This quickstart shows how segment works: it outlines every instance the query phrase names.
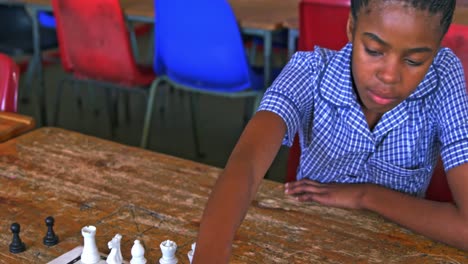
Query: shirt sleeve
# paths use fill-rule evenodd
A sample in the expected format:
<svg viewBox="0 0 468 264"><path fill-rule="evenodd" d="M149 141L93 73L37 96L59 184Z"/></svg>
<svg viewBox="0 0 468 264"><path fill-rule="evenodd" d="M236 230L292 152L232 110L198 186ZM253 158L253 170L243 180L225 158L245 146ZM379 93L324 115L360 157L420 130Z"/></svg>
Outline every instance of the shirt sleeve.
<svg viewBox="0 0 468 264"><path fill-rule="evenodd" d="M459 59L455 56L449 56L445 61L440 67L443 74L440 85L441 85L442 94L440 102L436 102L439 106L438 117L440 141L441 141L441 154L444 165L446 171L464 163L468 163L468 95L466 87L466 82L462 65Z"/></svg>
<svg viewBox="0 0 468 264"><path fill-rule="evenodd" d="M283 143L284 145L291 146L295 135L299 129L304 113L313 103L313 96L317 69L321 62L320 56L317 55L318 51L312 52L296 52L270 87L266 91L257 111L270 111L280 116L286 124L287 130Z"/></svg>

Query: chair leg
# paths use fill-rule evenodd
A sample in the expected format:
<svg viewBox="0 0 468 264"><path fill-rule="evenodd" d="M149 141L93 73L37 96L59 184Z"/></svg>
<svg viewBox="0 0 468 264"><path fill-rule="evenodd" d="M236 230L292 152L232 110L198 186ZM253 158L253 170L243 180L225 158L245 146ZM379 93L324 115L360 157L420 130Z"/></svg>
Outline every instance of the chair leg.
<svg viewBox="0 0 468 264"><path fill-rule="evenodd" d="M153 111L155 97L157 89L161 81L160 79L156 79L151 85L149 90L149 94L146 107L146 111L144 119L143 129L142 134L140 146L142 148L147 148L148 142L148 137L151 126L152 113Z"/></svg>
<svg viewBox="0 0 468 264"><path fill-rule="evenodd" d="M155 28L153 24L150 34L148 44L147 50L146 57L151 58L153 58L154 52L154 44Z"/></svg>
<svg viewBox="0 0 468 264"><path fill-rule="evenodd" d="M251 110L254 103L252 99L253 98L248 97L244 99L244 106L243 123L243 128L245 128L248 122L252 116L251 115Z"/></svg>
<svg viewBox="0 0 468 264"><path fill-rule="evenodd" d="M263 97L263 93L261 93L259 94L254 97L254 101L252 111L251 117L253 117L257 110L260 105L260 103Z"/></svg>
<svg viewBox="0 0 468 264"><path fill-rule="evenodd" d="M190 94L190 108L191 114L192 132L196 154L198 158L204 158L205 154L201 152L200 148L199 137L197 126L196 117L196 112L195 112L198 105L199 94Z"/></svg>
<svg viewBox="0 0 468 264"><path fill-rule="evenodd" d="M159 113L161 116L162 119L165 112L168 107L169 103L169 99L172 93L174 88L171 86L169 86L168 89L164 90L165 89L160 89L160 93L159 97L161 98L160 100L161 102L159 106Z"/></svg>
<svg viewBox="0 0 468 264"><path fill-rule="evenodd" d="M32 84L34 76L37 70L37 66L36 65L38 64L37 60L34 56L31 61L28 64L28 65L25 76L25 83L24 88L25 86L25 91L23 91L21 99L21 102L25 104L29 104L30 103L30 99L32 87Z"/></svg>
<svg viewBox="0 0 468 264"><path fill-rule="evenodd" d="M39 87L36 88L36 98L37 96L36 104L37 112L39 116L38 120L39 126L43 126L47 125L46 113L45 90L44 80L43 73L43 69L41 63L40 58L33 56L32 60L29 62L26 74L25 81L25 86L26 91L23 91L21 101L22 103L29 104L30 100L32 87L33 79L37 73Z"/></svg>
<svg viewBox="0 0 468 264"><path fill-rule="evenodd" d="M258 94L260 95L257 95L252 98L248 97L245 102L244 107L244 113L243 128L245 128L250 120L255 114L259 106L260 102L262 98L262 94Z"/></svg>
<svg viewBox="0 0 468 264"><path fill-rule="evenodd" d="M52 125L55 126L57 126L58 122L58 118L59 118L58 114L59 114L60 103L62 95L63 88L67 79L65 78L60 81L56 95L54 105L55 105L54 110L54 117L52 121Z"/></svg>
<svg viewBox="0 0 468 264"><path fill-rule="evenodd" d="M38 74L39 81L38 79L39 86L37 89L37 101L39 112L39 119L42 126L46 126L48 122L47 121L47 117L46 104L47 106L46 97L45 84L44 69L42 66L42 61L39 61L38 68Z"/></svg>
<svg viewBox="0 0 468 264"><path fill-rule="evenodd" d="M131 45L133 54L137 61L138 61L139 57L139 50L137 41L136 34L134 26L133 21L127 19L126 21L127 23L127 27L129 32Z"/></svg>
<svg viewBox="0 0 468 264"><path fill-rule="evenodd" d="M254 101L252 105L252 108L250 118L252 118L255 114L256 113L258 108L260 105L261 99L263 98L263 94L261 94L263 93L259 94L254 97Z"/></svg>
<svg viewBox="0 0 468 264"><path fill-rule="evenodd" d="M257 54L257 45L255 41L256 40L252 40L252 44L249 52L249 57L250 65L255 65Z"/></svg>

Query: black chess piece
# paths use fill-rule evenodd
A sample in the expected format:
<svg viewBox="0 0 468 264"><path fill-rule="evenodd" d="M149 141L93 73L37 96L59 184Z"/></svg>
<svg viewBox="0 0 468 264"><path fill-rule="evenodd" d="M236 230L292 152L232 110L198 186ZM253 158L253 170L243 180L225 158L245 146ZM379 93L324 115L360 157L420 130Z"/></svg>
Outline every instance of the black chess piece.
<svg viewBox="0 0 468 264"><path fill-rule="evenodd" d="M53 227L54 223L54 218L51 216L50 216L45 219L46 226L48 227L47 233L43 239L43 241L44 245L48 246L52 246L56 245L59 241L59 240L58 236L54 233Z"/></svg>
<svg viewBox="0 0 468 264"><path fill-rule="evenodd" d="M12 253L20 253L24 251L25 251L26 247L24 243L21 240L19 235L20 231L20 225L17 223L12 223L10 229L13 234L13 236L11 244L9 246L9 251Z"/></svg>

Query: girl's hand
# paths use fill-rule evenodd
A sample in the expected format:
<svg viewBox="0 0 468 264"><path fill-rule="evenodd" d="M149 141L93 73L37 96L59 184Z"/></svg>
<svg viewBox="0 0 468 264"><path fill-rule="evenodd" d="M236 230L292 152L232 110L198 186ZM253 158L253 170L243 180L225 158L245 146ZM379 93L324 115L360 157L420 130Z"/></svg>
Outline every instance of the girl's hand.
<svg viewBox="0 0 468 264"><path fill-rule="evenodd" d="M374 186L367 184L337 184L339 183L325 184L320 183L307 179L303 179L295 182L290 182L285 184L285 193L294 196L298 201L305 202L310 201L317 202L324 205L352 209L362 209L362 200L369 188Z"/></svg>

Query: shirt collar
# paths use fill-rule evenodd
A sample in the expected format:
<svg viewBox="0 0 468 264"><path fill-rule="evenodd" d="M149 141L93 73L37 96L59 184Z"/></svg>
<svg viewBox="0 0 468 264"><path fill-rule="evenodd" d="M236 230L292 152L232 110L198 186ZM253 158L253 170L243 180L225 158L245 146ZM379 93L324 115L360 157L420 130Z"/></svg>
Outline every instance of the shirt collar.
<svg viewBox="0 0 468 264"><path fill-rule="evenodd" d="M335 52L326 64L321 77L321 81L319 78L319 90L322 97L330 103L339 106L350 106L357 102L357 97L353 89L351 71L351 62L352 44L348 43L344 48L339 51ZM436 65L441 53L440 50L430 67L425 77L412 94L406 99L411 101L423 98L435 91L439 84L439 77Z"/></svg>
<svg viewBox="0 0 468 264"><path fill-rule="evenodd" d="M326 60L325 64L319 84L319 93L325 100L334 105L339 106L349 106L356 102L357 97L355 95L353 88L351 74L351 58L352 44L348 43L343 49L334 53L333 54L330 59Z"/></svg>

